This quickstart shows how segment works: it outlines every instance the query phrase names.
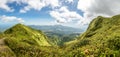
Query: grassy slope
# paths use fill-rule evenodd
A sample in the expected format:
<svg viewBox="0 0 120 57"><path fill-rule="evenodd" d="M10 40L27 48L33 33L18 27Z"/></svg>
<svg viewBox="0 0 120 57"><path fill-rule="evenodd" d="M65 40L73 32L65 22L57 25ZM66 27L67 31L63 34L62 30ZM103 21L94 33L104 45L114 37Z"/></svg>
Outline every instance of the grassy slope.
<svg viewBox="0 0 120 57"><path fill-rule="evenodd" d="M8 39L9 37L12 38L13 38L21 42L25 42L29 44L36 44L40 46L49 46L51 45L47 42L46 37L41 31L38 31L28 27L21 24L18 24L9 29L4 32L6 35L9 35Z"/></svg>
<svg viewBox="0 0 120 57"><path fill-rule="evenodd" d="M90 55L88 56L92 55L93 56L116 56L114 57L120 56L119 54L120 52L120 44L119 46L120 42L120 15L115 15L117 16L114 16L110 18L103 17L99 16L92 21L89 26L86 32L82 34L78 40L79 41L73 41L71 42L69 47L66 48L70 49L69 48L81 50L83 53L85 50L89 50Z"/></svg>
<svg viewBox="0 0 120 57"><path fill-rule="evenodd" d="M18 24L12 27L13 28L8 29L4 32L5 36L4 35L6 45L10 48L8 49L10 49L14 52L14 56L15 55L18 57L34 57L32 56L39 57L40 55L43 56L47 56L45 54L51 53L49 52L43 51L45 50L41 47L44 46L42 47L46 46L44 47L50 47L51 45L47 40L47 38L41 31L35 30L31 28L21 24ZM8 55L6 54L10 55L10 53L5 54ZM49 50L48 48L47 50Z"/></svg>
<svg viewBox="0 0 120 57"><path fill-rule="evenodd" d="M0 56L3 57L15 57L15 55L13 51L5 44L4 39L5 39L3 34L0 34Z"/></svg>

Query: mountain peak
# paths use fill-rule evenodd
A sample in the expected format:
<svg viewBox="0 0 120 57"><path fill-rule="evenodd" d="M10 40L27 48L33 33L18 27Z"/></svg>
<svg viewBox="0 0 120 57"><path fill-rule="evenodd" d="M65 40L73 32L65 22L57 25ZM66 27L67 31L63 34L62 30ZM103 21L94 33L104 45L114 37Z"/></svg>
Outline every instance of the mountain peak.
<svg viewBox="0 0 120 57"><path fill-rule="evenodd" d="M14 26L24 26L22 25L26 26L23 24L19 23Z"/></svg>
<svg viewBox="0 0 120 57"><path fill-rule="evenodd" d="M26 25L19 23L13 26L14 27L18 27L22 28L23 27L28 27Z"/></svg>
<svg viewBox="0 0 120 57"><path fill-rule="evenodd" d="M19 23L20 24L17 24L10 28L5 31L6 34L13 33L21 31L26 31L25 27L26 28L28 27L24 25Z"/></svg>
<svg viewBox="0 0 120 57"><path fill-rule="evenodd" d="M104 31L107 32L112 32L112 34L114 30L114 34L116 32L117 35L118 31L117 33L116 31L118 30L120 26L119 27L120 23L120 15L116 15L112 17L105 17L99 16L92 21L89 26L86 32L85 34L84 32L84 36L86 36L83 38L88 37L92 37L94 34L94 36L98 34L100 33L103 34L101 33L104 32ZM99 33L98 33L98 32L99 32ZM97 34L96 34L96 33L97 33Z"/></svg>
<svg viewBox="0 0 120 57"><path fill-rule="evenodd" d="M11 37L13 37L17 39L17 40L24 41L28 41L26 42L30 44L31 43L32 43L36 44L40 46L51 46L48 42L45 35L40 31L36 30L22 24L16 24L16 25L10 28L4 32L6 34L10 36Z"/></svg>

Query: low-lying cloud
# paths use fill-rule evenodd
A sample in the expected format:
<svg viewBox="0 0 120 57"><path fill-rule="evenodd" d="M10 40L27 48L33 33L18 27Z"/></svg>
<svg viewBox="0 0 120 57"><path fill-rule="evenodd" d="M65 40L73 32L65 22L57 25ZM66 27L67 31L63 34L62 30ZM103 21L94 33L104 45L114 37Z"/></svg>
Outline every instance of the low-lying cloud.
<svg viewBox="0 0 120 57"><path fill-rule="evenodd" d="M0 21L3 22L16 22L23 23L25 21L21 18L18 18L14 16L10 16L2 15L4 16L0 16Z"/></svg>

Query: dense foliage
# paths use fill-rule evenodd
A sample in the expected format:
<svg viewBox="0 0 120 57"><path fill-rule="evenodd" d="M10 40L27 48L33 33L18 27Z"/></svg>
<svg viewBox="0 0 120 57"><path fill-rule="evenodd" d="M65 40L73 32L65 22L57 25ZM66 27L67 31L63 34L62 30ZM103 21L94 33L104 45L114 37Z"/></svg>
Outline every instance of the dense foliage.
<svg viewBox="0 0 120 57"><path fill-rule="evenodd" d="M80 34L81 33L77 33L67 34L61 33L49 32L50 33L46 32L45 33L48 38L49 43L50 42L52 42L53 45L57 45L62 46L64 45L64 43L77 39Z"/></svg>
<svg viewBox="0 0 120 57"><path fill-rule="evenodd" d="M119 30L120 26L120 15L116 15L116 16L111 17L113 18L108 18L100 16L99 16L92 21L89 26L86 32L81 35L78 41L77 40L75 44L70 43L72 44L68 47L73 47L74 44L74 49L80 49L82 52L88 50L89 52L89 56L92 56L101 57L99 56L104 57L119 57L120 55L119 56L120 52L120 44L119 46L120 42L120 28ZM78 43L83 42L84 44L83 46L79 46L82 45ZM84 40L87 39L87 40L86 42L82 41ZM86 46L87 41L88 43Z"/></svg>

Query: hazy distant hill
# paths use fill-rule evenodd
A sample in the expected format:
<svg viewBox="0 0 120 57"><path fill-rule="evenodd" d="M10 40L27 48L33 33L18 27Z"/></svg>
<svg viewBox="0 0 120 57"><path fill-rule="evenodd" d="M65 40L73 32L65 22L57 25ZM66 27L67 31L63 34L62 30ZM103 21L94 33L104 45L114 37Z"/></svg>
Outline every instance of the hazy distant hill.
<svg viewBox="0 0 120 57"><path fill-rule="evenodd" d="M0 23L0 32L3 32L7 29L11 27L10 25L1 25Z"/></svg>
<svg viewBox="0 0 120 57"><path fill-rule="evenodd" d="M37 25L30 25L30 27L41 30L45 32L57 32L55 33L60 32L66 34L76 33L80 33L84 31L83 30L78 28L69 27L60 25L47 25L43 26Z"/></svg>
<svg viewBox="0 0 120 57"><path fill-rule="evenodd" d="M70 27L59 25L27 25L35 29L42 30L44 32L61 32L65 34L78 33L80 33L84 31L83 29ZM2 32L11 27L13 25L0 25L0 31Z"/></svg>

